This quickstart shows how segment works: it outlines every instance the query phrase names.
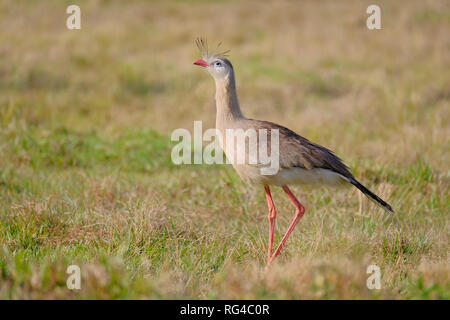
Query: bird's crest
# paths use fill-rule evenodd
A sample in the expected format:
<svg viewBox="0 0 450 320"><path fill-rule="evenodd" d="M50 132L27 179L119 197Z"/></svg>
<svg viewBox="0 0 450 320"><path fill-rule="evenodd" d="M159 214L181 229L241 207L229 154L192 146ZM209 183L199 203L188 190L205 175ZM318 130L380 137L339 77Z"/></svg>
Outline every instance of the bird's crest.
<svg viewBox="0 0 450 320"><path fill-rule="evenodd" d="M230 51L230 50L219 51L220 47L222 44L222 42L219 42L215 50L210 54L209 51L207 42L206 38L204 38L200 37L196 39L196 44L200 51L204 60L208 60L213 57L226 57Z"/></svg>

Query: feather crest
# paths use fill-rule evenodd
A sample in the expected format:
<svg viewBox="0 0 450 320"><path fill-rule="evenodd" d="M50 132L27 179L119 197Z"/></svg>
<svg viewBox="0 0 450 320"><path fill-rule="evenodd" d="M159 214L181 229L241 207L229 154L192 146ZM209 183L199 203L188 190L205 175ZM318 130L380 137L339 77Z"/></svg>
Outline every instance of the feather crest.
<svg viewBox="0 0 450 320"><path fill-rule="evenodd" d="M208 47L207 40L208 39L200 37L195 40L197 46L201 53L204 60L209 60L210 58L217 57L226 57L230 51L231 50L227 50L219 51L219 50L223 42L219 42L215 50L210 54L209 51Z"/></svg>

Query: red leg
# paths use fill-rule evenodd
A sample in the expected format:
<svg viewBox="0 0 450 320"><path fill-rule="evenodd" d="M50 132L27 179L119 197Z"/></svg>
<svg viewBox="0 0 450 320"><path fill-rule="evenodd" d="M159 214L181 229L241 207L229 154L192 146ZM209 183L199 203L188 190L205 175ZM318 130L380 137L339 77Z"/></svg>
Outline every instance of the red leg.
<svg viewBox="0 0 450 320"><path fill-rule="evenodd" d="M266 195L269 212L268 216L269 224L269 233L268 246L267 265L270 263L271 255L272 257L273 239L276 220L276 212L272 197L271 195L269 186L265 186L265 195Z"/></svg>
<svg viewBox="0 0 450 320"><path fill-rule="evenodd" d="M295 216L288 229L281 241L275 252L271 258L269 264L278 255L287 239L292 231L295 227L298 222L298 220L302 218L306 209L303 206L293 194L287 186L283 186L283 189L289 197L293 203L296 208Z"/></svg>

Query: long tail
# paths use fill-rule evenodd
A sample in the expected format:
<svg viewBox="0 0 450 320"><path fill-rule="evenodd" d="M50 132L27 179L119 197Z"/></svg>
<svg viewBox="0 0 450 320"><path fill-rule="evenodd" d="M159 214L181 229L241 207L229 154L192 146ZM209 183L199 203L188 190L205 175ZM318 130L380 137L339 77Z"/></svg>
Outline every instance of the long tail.
<svg viewBox="0 0 450 320"><path fill-rule="evenodd" d="M355 179L354 178L349 180L349 182L353 184L356 187L363 193L372 201L381 207L389 213L393 214L394 212L391 206L379 197L369 190Z"/></svg>

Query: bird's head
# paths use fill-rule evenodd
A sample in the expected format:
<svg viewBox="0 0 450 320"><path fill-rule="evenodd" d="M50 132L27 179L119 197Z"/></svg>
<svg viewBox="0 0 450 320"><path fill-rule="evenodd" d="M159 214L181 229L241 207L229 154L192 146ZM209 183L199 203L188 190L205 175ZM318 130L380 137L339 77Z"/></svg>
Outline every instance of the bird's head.
<svg viewBox="0 0 450 320"><path fill-rule="evenodd" d="M229 51L217 52L221 44L217 46L216 52L209 54L207 45L206 40L199 38L195 41L202 54L202 59L195 60L193 64L203 67L212 75L214 79L218 80L225 79L229 78L233 73L233 69L232 65L230 61L224 57Z"/></svg>

